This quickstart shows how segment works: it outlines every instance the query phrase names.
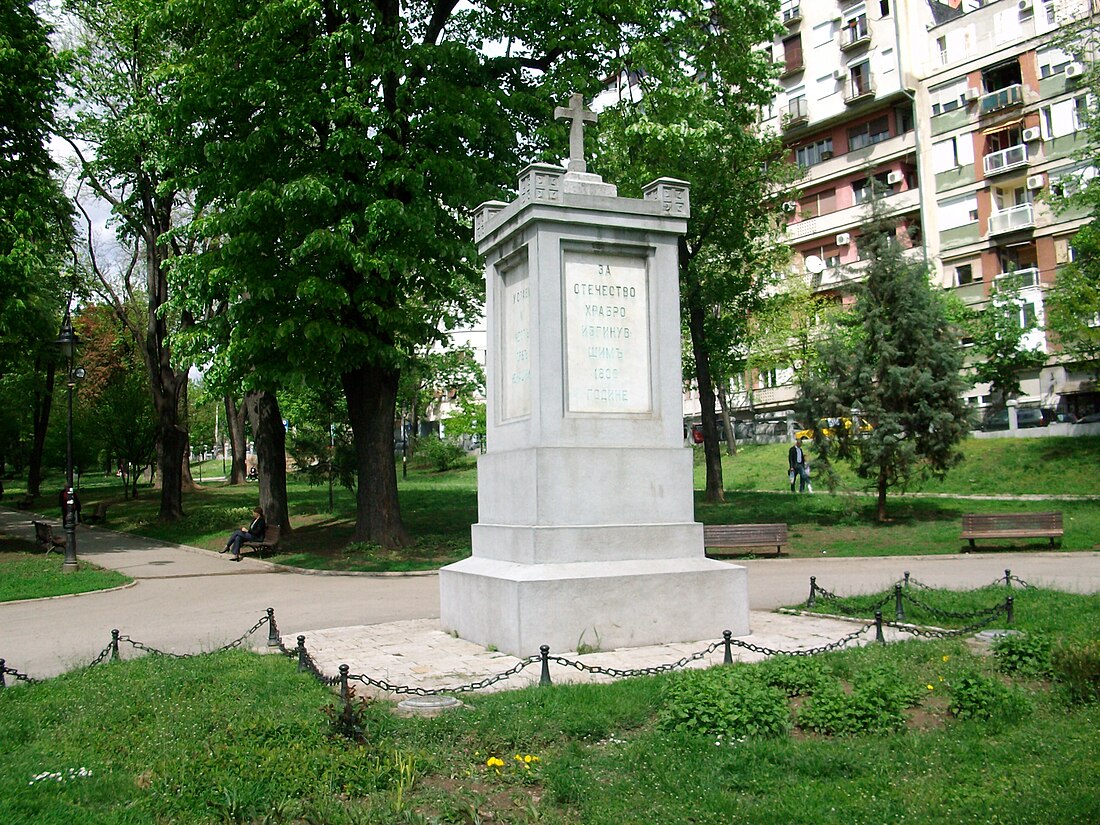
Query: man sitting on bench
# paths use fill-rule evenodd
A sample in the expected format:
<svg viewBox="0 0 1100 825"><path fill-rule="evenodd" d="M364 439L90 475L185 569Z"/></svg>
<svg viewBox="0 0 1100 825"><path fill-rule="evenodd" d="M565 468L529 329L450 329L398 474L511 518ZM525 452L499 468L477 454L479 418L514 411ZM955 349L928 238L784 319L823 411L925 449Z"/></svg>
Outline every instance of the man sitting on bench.
<svg viewBox="0 0 1100 825"><path fill-rule="evenodd" d="M231 561L240 561L240 549L242 542L251 541L263 541L266 525L262 509L258 506L253 509L254 519L248 529L242 528L233 533L221 553L232 551Z"/></svg>

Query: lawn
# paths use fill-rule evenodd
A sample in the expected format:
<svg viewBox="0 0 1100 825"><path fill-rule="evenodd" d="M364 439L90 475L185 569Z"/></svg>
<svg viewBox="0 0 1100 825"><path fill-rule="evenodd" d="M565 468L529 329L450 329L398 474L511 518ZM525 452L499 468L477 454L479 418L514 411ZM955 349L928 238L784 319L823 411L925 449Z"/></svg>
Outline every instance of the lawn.
<svg viewBox="0 0 1100 825"><path fill-rule="evenodd" d="M855 556L954 553L964 549L959 537L961 514L1058 509L1064 513L1066 534L1061 547L1066 550L1092 550L1100 546L1100 510L1095 501L1000 501L958 496L1045 494L1100 494L1095 468L1100 462L1100 437L969 440L963 443L965 460L942 481L930 481L890 500L888 525L875 522L873 502L850 472L841 472L843 488L829 494L819 483L815 495L791 495L786 488L786 445L741 446L736 456L724 458L727 502L716 505L701 502L702 466L698 449L696 457L696 518L705 523L787 522L790 526L790 556L801 557L822 554ZM327 488L292 479L288 487L293 531L282 543L276 562L311 568L364 571L433 569L470 554L470 525L477 521L476 472L472 459L467 466L442 473L414 468L399 482L402 516L415 544L396 553L386 553L376 546L352 543L355 500L351 491L336 489L334 510L329 512ZM255 484L229 486L211 478L220 472L220 462L206 462L202 474L206 482L185 494L186 519L174 524L158 523L156 491L144 488L138 500L122 501L117 480L84 478L80 491L86 509L103 500L110 502L109 527L213 550L222 548L227 533L248 522L257 497ZM1045 541L990 544L982 549L1041 549Z"/></svg>
<svg viewBox="0 0 1100 825"><path fill-rule="evenodd" d="M81 561L76 572L63 572L62 567L64 552L43 553L30 541L0 534L0 602L56 596L96 591L117 587L132 581L129 577L115 571L104 570L86 562Z"/></svg>
<svg viewBox="0 0 1100 825"><path fill-rule="evenodd" d="M1100 684L1095 628L1100 624L1100 597L1017 591L1018 627L1028 632L1007 655L975 652L962 640L913 641L808 657L775 657L763 663L627 679L608 685L562 685L464 697L465 707L434 719L397 717L388 701L366 702L353 715L361 733L353 741L335 733L336 700L334 694L285 658L233 651L185 659L146 658L81 670L44 683L0 690L0 800L10 821L41 823L243 823L355 825L359 823L711 823L1100 822L1100 704L1071 701L1066 666L1023 654L1040 648L1088 653L1093 692ZM930 602L959 595L922 591Z"/></svg>

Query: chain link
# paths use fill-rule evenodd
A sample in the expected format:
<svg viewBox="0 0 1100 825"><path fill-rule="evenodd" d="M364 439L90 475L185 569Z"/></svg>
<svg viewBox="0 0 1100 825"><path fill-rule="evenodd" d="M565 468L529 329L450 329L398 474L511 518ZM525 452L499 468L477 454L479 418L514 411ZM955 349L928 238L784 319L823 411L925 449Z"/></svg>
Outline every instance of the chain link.
<svg viewBox="0 0 1100 825"><path fill-rule="evenodd" d="M864 607L853 607L842 603L843 598L817 587L816 591L819 595L823 595L825 601L829 601L832 607L842 614L855 617L865 617L868 612L873 612L882 607L893 598L892 594L885 596L876 604Z"/></svg>
<svg viewBox="0 0 1100 825"><path fill-rule="evenodd" d="M5 665L2 669L2 674L13 676L17 681L21 681L28 684L34 684L39 682L40 680L35 679L13 668L11 668Z"/></svg>
<svg viewBox="0 0 1100 825"><path fill-rule="evenodd" d="M1002 604L990 615L981 621L963 628L951 630L936 628L921 628L916 626L894 622L884 622L884 625L915 636L927 638L948 638L969 635L992 624L1001 613L1007 613L1007 608Z"/></svg>
<svg viewBox="0 0 1100 825"><path fill-rule="evenodd" d="M942 618L965 619L982 617L992 615L1004 609L1004 604L986 609L968 612L961 612L945 610L931 606L909 595L903 593L903 598L935 616Z"/></svg>
<svg viewBox="0 0 1100 825"><path fill-rule="evenodd" d="M536 655L525 658L508 670L473 683L459 686L436 688L425 688L400 685L394 685L383 680L376 680L362 674L348 675L348 681L358 681L365 685L372 686L389 693L401 695L433 696L443 694L466 693L484 689L507 679L533 664L541 662L541 657ZM336 684L340 682L340 678L336 676L330 684Z"/></svg>

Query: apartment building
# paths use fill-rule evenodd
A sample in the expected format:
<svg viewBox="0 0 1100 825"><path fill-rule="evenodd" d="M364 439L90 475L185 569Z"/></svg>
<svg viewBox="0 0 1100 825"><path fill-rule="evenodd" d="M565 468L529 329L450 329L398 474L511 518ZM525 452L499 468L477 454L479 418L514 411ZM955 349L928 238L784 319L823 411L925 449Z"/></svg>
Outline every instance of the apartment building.
<svg viewBox="0 0 1100 825"><path fill-rule="evenodd" d="M1079 85L1083 66L1056 44L1063 23L1091 12L1086 0L812 0L784 0L781 11L785 32L771 47L781 68L780 89L762 124L781 132L803 174L799 198L784 205L789 214L786 238L794 253L792 265L805 275L815 291L845 303L864 268L858 240L872 190L885 192L885 203L900 219L899 237L912 256L926 259L937 282L973 306L988 303L991 285L1011 271L1024 284L1022 317L1044 321L1043 294L1073 253L1070 238L1088 218L1082 213L1054 213L1043 194L1073 186L1096 172L1073 157L1084 141L1085 90ZM1021 403L1063 408L1076 413L1100 408L1100 398L1088 376L1063 361L1038 328L1027 343L1049 353L1045 367L1024 377ZM749 376L733 391L732 406L738 418L788 418L797 395L791 369ZM979 384L968 391L967 401L979 408L989 405L989 387Z"/></svg>

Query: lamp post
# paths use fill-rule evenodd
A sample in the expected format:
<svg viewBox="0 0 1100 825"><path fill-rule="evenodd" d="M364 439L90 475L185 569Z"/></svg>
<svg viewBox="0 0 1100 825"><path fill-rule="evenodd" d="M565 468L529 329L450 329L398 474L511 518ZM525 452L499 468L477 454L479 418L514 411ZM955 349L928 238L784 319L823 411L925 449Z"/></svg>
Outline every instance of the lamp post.
<svg viewBox="0 0 1100 825"><path fill-rule="evenodd" d="M76 550L76 513L73 470L73 389L78 376L74 366L75 350L79 343L78 336L74 333L69 312L66 311L59 337L56 342L67 361L67 441L66 468L67 472L66 503L63 522L66 541L65 548L65 557L62 568L63 572L74 572L78 569Z"/></svg>

